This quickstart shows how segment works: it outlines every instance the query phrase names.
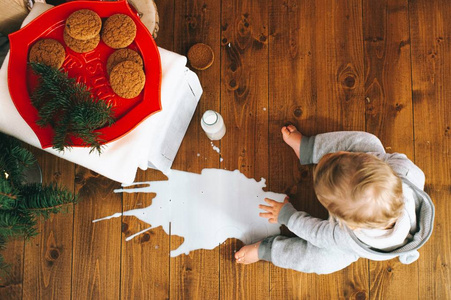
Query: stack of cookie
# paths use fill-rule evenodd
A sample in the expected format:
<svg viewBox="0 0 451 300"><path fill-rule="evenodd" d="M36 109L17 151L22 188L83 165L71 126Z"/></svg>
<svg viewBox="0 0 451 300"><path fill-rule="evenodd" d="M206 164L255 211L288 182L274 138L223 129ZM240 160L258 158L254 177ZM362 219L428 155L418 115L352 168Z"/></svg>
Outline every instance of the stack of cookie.
<svg viewBox="0 0 451 300"><path fill-rule="evenodd" d="M101 35L102 40L105 44L114 49L119 49L112 53L108 59L106 66L110 84L114 92L120 97L130 99L138 96L144 87L145 81L145 75L143 69L143 61L141 57L136 51L126 48L135 40L137 28L134 22L129 16L122 14L114 14L107 19L104 23Z"/></svg>
<svg viewBox="0 0 451 300"><path fill-rule="evenodd" d="M95 49L99 43L100 39L100 33L102 26L102 20L96 12L88 9L84 9L73 12L66 21L63 37L64 41L69 48L78 53L83 53L91 51Z"/></svg>
<svg viewBox="0 0 451 300"><path fill-rule="evenodd" d="M140 55L134 50L125 48L116 51L109 56L106 66L110 84L114 92L120 97L130 99L138 96L144 87L145 81L145 75L143 69L143 61Z"/></svg>

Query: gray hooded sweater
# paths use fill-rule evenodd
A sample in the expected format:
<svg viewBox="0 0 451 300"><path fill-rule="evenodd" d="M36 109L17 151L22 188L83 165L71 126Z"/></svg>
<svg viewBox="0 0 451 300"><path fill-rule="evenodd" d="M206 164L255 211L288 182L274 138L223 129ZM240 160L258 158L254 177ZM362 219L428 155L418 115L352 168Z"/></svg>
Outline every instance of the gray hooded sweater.
<svg viewBox="0 0 451 300"><path fill-rule="evenodd" d="M308 273L327 274L343 269L361 257L379 261L398 257L402 263L409 264L418 259L419 255L417 250L428 240L432 232L434 216L434 206L429 196L423 191L425 179L423 172L403 154L387 154L379 139L373 135L365 132L332 132L310 137L303 136L300 148L300 164L317 164L323 155L339 151L360 152L366 152L374 155L389 164L402 180L403 184L403 194L405 202L414 203L415 207L412 218L416 222L402 245L393 249L392 245L386 245L385 250L378 249L361 241L352 230L344 225L340 226L337 221L314 218L305 212L298 211L289 203L283 206L278 217L278 222L288 227L297 237L274 236L264 239L258 249L259 259L269 261L277 266Z"/></svg>

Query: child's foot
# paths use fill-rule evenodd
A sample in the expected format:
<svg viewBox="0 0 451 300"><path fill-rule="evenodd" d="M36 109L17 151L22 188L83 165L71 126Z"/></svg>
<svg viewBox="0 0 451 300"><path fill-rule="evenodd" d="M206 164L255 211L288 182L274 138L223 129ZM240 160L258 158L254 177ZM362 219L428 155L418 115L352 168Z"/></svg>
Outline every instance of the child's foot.
<svg viewBox="0 0 451 300"><path fill-rule="evenodd" d="M297 129L294 125L290 125L282 127L281 131L283 136L283 139L287 145L289 145L294 151L298 158L300 158L300 147L302 135Z"/></svg>
<svg viewBox="0 0 451 300"><path fill-rule="evenodd" d="M259 261L258 254L258 248L261 242L257 242L257 243L249 245L242 247L239 251L235 253L235 258L237 263L244 264L249 264L254 263Z"/></svg>

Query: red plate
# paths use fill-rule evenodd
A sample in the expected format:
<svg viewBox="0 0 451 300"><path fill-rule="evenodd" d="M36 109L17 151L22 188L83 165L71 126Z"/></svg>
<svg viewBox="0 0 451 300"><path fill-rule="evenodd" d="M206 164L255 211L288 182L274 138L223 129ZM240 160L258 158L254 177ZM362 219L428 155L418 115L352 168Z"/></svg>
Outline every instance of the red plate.
<svg viewBox="0 0 451 300"><path fill-rule="evenodd" d="M34 83L32 71L27 66L29 48L38 40L44 38L52 38L59 41L66 48L66 58L62 67L71 77L77 78L77 82L83 82L91 91L96 96L113 105L116 121L112 126L99 129L101 139L107 142L112 141L124 135L153 113L161 110L160 94L161 78L161 64L158 49L151 35L147 29L141 22L137 14L133 12L125 0L111 2L95 1L79 1L69 2L55 7L42 14L21 30L9 35L10 43L10 57L8 69L8 84L12 100L20 114L36 134L43 148L51 147L54 134L54 130L49 126L42 128L37 125L38 113L36 109L31 103L30 96ZM113 14L120 13L128 15L135 21L137 32L135 40L128 48L138 51L143 59L146 81L143 91L134 99L125 99L118 96L112 91L107 78L106 65L107 58L116 50L109 47L101 41L95 50L81 54L73 51L66 47L63 38L65 21L71 13L80 9L89 9L94 11L104 20ZM80 139L73 138L74 146L84 146Z"/></svg>

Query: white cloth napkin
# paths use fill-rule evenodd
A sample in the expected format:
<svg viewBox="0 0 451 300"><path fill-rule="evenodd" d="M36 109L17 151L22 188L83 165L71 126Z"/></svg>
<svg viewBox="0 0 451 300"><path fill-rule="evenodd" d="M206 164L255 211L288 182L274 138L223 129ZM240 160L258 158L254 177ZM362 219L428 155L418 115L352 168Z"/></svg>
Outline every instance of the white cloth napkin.
<svg viewBox="0 0 451 300"><path fill-rule="evenodd" d="M195 74L186 67L187 58L159 47L162 69L161 102L163 110L149 117L138 125L135 129L119 139L107 144L100 156L96 153L89 154L90 149L78 147L59 152L51 148L43 149L48 152L85 167L113 180L123 183L129 183L133 182L138 167L144 170L149 166L160 170L166 173L170 168L191 120L202 92L199 80ZM8 53L0 71L0 131L13 136L35 147L41 148L38 138L26 122L22 119L10 97L7 80L7 73L9 58ZM36 3L24 22L23 26L45 11L53 6L42 3Z"/></svg>

